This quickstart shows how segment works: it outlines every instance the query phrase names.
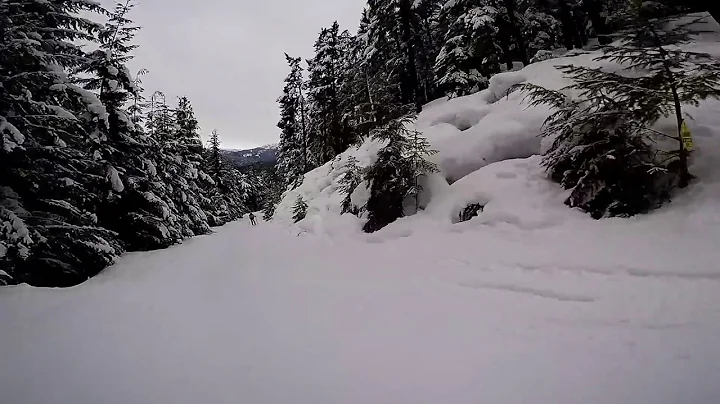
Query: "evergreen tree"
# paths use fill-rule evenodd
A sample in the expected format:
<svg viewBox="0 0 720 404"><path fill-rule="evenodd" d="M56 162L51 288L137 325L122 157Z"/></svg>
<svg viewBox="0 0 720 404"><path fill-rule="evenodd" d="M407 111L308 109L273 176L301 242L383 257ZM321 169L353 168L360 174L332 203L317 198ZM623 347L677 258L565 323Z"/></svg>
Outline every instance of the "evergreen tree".
<svg viewBox="0 0 720 404"><path fill-rule="evenodd" d="M413 202L417 207L417 197L420 189L418 177L436 171L435 165L425 160L425 156L434 153L427 149L427 143L421 138L417 132L408 130L407 126L411 124L412 117L406 117L391 122L373 132L373 137L386 142L385 146L379 151L377 161L367 170L366 179L370 185L370 197L367 203L368 220L363 229L368 233L376 231L405 215L405 204L408 197L414 198Z"/></svg>
<svg viewBox="0 0 720 404"><path fill-rule="evenodd" d="M283 94L278 100L280 108L280 120L277 126L281 129L280 140L278 149L278 169L284 179L286 186L296 187L302 179L302 175L310 170L308 158L306 102L303 93L304 82L302 76L303 69L300 65L301 59L291 57L286 54L285 56L291 71L286 79Z"/></svg>
<svg viewBox="0 0 720 404"><path fill-rule="evenodd" d="M212 134L208 142L209 148L206 161L206 170L217 183L221 183L222 163L219 135L217 130L213 130Z"/></svg>
<svg viewBox="0 0 720 404"><path fill-rule="evenodd" d="M178 240L209 232L210 224L216 225L214 216L208 217L205 210L211 210L211 201L202 190L212 184L212 179L201 169L203 149L198 132L198 123L187 99L180 99L178 106L175 110L169 108L162 93L156 91L151 98L151 110L148 124L152 141L157 145L155 156L157 177L150 185L151 194L158 197L153 202L160 207L167 222L168 232L173 240Z"/></svg>
<svg viewBox="0 0 720 404"><path fill-rule="evenodd" d="M0 150L0 186L2 190L2 253L0 259L8 276L15 282L26 282L37 285L68 285L78 283L109 265L122 250L113 233L99 227L94 213L100 198L92 191L105 179L96 175L102 171L102 163L93 158L93 153L103 141L97 134L98 128L108 127L108 113L96 95L81 88L71 81L66 72L87 62L86 54L75 45L75 41L95 41L103 26L77 16L81 12L104 12L95 2L79 0L54 1L19 0L0 3L0 128L2 143Z"/></svg>
<svg viewBox="0 0 720 404"><path fill-rule="evenodd" d="M350 39L348 32L339 32L339 26L336 21L330 28L323 28L318 39L315 44L315 55L313 59L307 61L309 74L308 89L308 96L312 113L310 121L311 125L309 132L308 146L318 165L324 164L346 149L356 141L353 132L346 124L340 101L346 95L342 93L343 65L343 53L348 51Z"/></svg>
<svg viewBox="0 0 720 404"><path fill-rule="evenodd" d="M31 247L33 242L30 236L30 232L21 216L28 214L20 205L19 196L9 188L5 187L0 187L0 268L5 269L0 271L0 285L4 285L13 282L13 276L9 274L11 273L16 276L12 270L14 262L18 260L25 260L29 256ZM11 269L9 273L5 270Z"/></svg>
<svg viewBox="0 0 720 404"><path fill-rule="evenodd" d="M204 190L214 185L209 176L202 170L203 160L203 148L199 133L199 126L192 107L187 97L180 97L175 113L175 132L172 140L168 145L168 150L179 165L176 170L179 174L178 185L175 190L177 200L184 202L183 206L185 215L183 217L194 235L206 234L210 232L210 226L220 224L216 217L208 218L206 212L213 212L212 202L206 195Z"/></svg>
<svg viewBox="0 0 720 404"><path fill-rule="evenodd" d="M692 28L698 21L682 24L672 24L672 17L658 18L649 17L645 8L648 4L635 0L628 10L630 28L617 34L620 39L617 43L606 47L603 56L597 60L606 60L628 65L633 69L643 69L647 74L640 79L605 73L600 70L588 69L570 69L569 73L581 76L586 80L600 80L602 84L588 89L589 94L603 93L610 97L616 97L630 103L632 108L645 111L646 116L643 122L651 122L662 116L674 116L676 123L676 133L673 139L677 142L676 151L668 155L672 159L677 159L676 167L679 177L679 186L682 188L688 185L691 178L688 168L688 152L684 147L682 132L684 117L682 109L683 104L697 105L699 101L709 98L720 98L720 64L708 54L684 51L676 46L689 42L694 32Z"/></svg>
<svg viewBox="0 0 720 404"><path fill-rule="evenodd" d="M219 204L214 204L210 211L214 213L219 219L215 225L220 225L231 221L240 219L247 211L253 211L248 209L247 202L250 196L253 192L254 187L246 176L241 173L231 164L226 160L222 158L220 180L217 184L217 191L220 195Z"/></svg>
<svg viewBox="0 0 720 404"><path fill-rule="evenodd" d="M150 180L142 195L152 206L151 211L162 220L159 224L160 234L155 241L170 245L179 242L184 238L194 235L192 231L187 227L187 220L182 220L183 212L182 204L184 201L178 198L176 190L180 187L180 176L181 170L177 167L183 160L175 152L174 132L176 131L176 123L173 112L167 105L163 92L156 91L150 98L150 111L147 115L148 138L153 152L147 162L149 169Z"/></svg>
<svg viewBox="0 0 720 404"><path fill-rule="evenodd" d="M274 199L274 195L282 194L284 190L281 179L276 172L275 167L260 163L241 167L240 171L244 176L249 185L245 194L244 202L248 211L254 212L259 211L264 209L268 200Z"/></svg>
<svg viewBox="0 0 720 404"><path fill-rule="evenodd" d="M392 101L393 109L400 110L413 110L419 113L423 104L428 101L421 90L418 76L417 53L419 36L417 32L416 21L412 0L368 0L367 48L366 55L369 63L373 66L372 73L382 76L379 82L383 84L379 91L389 91L396 95Z"/></svg>
<svg viewBox="0 0 720 404"><path fill-rule="evenodd" d="M277 204L280 202L281 197L281 193L274 193L269 196L265 201L263 212L263 220L268 221L272 220L274 215Z"/></svg>
<svg viewBox="0 0 720 404"><path fill-rule="evenodd" d="M153 201L157 196L146 197L155 166L151 161L152 144L138 124L142 119L141 91L138 77L146 72L141 70L136 78L131 75L125 64L133 57L129 54L137 46L130 44L138 28L126 17L134 5L129 1L117 4L99 35L99 49L88 55L87 62L79 66L76 71L84 74L75 80L87 89L96 93L108 112L108 126L100 126L95 135L103 141L95 149L95 159L102 163L104 172L97 173L108 180L96 190L102 198L97 209L98 221L100 225L116 232L126 248L132 251L164 247L174 242L167 235L160 210L155 209ZM125 107L132 102L132 112Z"/></svg>
<svg viewBox="0 0 720 404"><path fill-rule="evenodd" d="M413 130L408 132L407 147L404 153L404 158L409 166L412 177L412 181L411 186L407 193L408 197L412 198L414 213L420 209L420 196L422 189L421 178L431 173L435 173L439 171L436 165L426 158L433 155L438 151L430 149L430 144L426 138L422 137L420 131Z"/></svg>
<svg viewBox="0 0 720 404"><path fill-rule="evenodd" d="M144 89L142 87L142 76L150 72L146 69L141 69L136 74L133 81L137 90L134 93L132 102L128 107L128 112L130 115L131 121L135 124L136 128L135 129L142 132L147 118L146 113L149 104L143 94Z"/></svg>
<svg viewBox="0 0 720 404"><path fill-rule="evenodd" d="M563 46L559 39L562 38L561 25L557 18L547 10L542 1L532 0L520 0L520 9L522 12L522 22L521 27L523 40L526 42L527 50L527 56L534 59L540 51L550 52ZM608 33L604 28L600 33L605 34ZM602 22L606 21L603 17Z"/></svg>
<svg viewBox="0 0 720 404"><path fill-rule="evenodd" d="M441 24L447 27L443 36L443 44L434 67L438 85L450 96L461 96L487 87L488 78L493 74L500 71L501 50L496 39L498 34L496 21L499 17L496 8L487 0L456 0L446 5L441 16Z"/></svg>
<svg viewBox="0 0 720 404"><path fill-rule="evenodd" d="M203 154L197 124L188 101L182 98L177 109L171 111L160 92L153 94L146 122L144 113L147 106L140 85L143 69L134 78L126 67L133 49L132 39L137 29L127 17L134 4L125 0L109 13L90 0L16 0L0 2L0 269L0 283L26 283L45 286L67 286L79 283L103 269L125 250L145 250L166 247L186 237L207 232L209 222L220 224L242 215L244 197L248 188L247 180L236 170L222 167L221 182L227 185L220 195L218 208L208 196L216 183L202 170ZM85 12L107 15L107 24L99 24L77 16ZM87 54L76 42L95 42L100 49Z"/></svg>
<svg viewBox="0 0 720 404"><path fill-rule="evenodd" d="M358 160L353 156L349 156L344 168L345 168L345 172L339 181L339 192L345 195L341 207L341 214L350 213L357 215L359 214L360 208L352 204L352 195L355 190L363 181L363 174L362 170L358 165Z"/></svg>
<svg viewBox="0 0 720 404"><path fill-rule="evenodd" d="M293 207L293 218L294 222L298 222L302 220L306 217L308 205L307 204L299 194Z"/></svg>
<svg viewBox="0 0 720 404"><path fill-rule="evenodd" d="M393 70L388 68L387 56L390 52L384 41L374 40L371 36L371 21L369 12L367 8L363 13L361 23L356 37L352 38L345 60L346 74L344 79L345 93L348 97L343 103L343 110L347 112L350 123L359 137L370 135L370 131L396 118L405 114L411 110L411 106L402 104L399 97L398 77Z"/></svg>
<svg viewBox="0 0 720 404"><path fill-rule="evenodd" d="M414 31L417 44L416 61L419 86L419 92L423 101L426 102L433 100L445 94L439 92L436 82L434 67L442 45L442 37L440 23L440 14L445 0L418 0L413 3L413 19L415 28Z"/></svg>
<svg viewBox="0 0 720 404"><path fill-rule="evenodd" d="M149 102L150 110L147 116L148 120L147 124L150 137L158 143L160 147L168 147L173 140L174 134L176 131L176 122L174 119L174 113L167 103L164 93L160 91L155 91L152 95Z"/></svg>
<svg viewBox="0 0 720 404"><path fill-rule="evenodd" d="M520 12L519 7L518 0L496 0L493 2L498 12L496 22L498 26L499 33L498 38L505 57L506 65L508 69L512 68L513 61L518 61L527 64L529 60L526 43L526 39L523 35L522 28L526 23L523 18L524 14Z"/></svg>

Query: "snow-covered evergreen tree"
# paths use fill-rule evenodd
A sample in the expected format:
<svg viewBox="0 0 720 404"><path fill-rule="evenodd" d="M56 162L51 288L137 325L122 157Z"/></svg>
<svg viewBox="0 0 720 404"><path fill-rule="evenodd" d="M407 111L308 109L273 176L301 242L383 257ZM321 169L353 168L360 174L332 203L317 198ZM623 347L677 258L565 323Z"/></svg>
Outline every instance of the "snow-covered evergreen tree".
<svg viewBox="0 0 720 404"><path fill-rule="evenodd" d="M639 78L606 73L600 70L575 68L566 70L571 74L581 77L587 82L599 82L603 84L588 85L588 93L594 95L603 94L612 98L618 98L632 107L644 112L642 122L650 123L662 116L674 116L676 123L676 150L668 154L670 159L677 160L676 169L679 176L679 187L687 186L691 178L688 167L688 153L683 144L682 129L685 118L682 108L683 104L697 105L699 101L709 98L720 98L720 62L708 54L679 50L678 45L689 42L694 32L693 27L698 21L680 24L673 22L671 17L661 18L651 18L655 14L646 12L647 2L633 2L628 10L628 20L629 28L616 34L620 41L604 48L604 55L597 60L607 60L628 65L633 69L642 69L646 74Z"/></svg>
<svg viewBox="0 0 720 404"><path fill-rule="evenodd" d="M240 218L248 209L249 202L256 190L256 186L248 176L242 173L223 156L220 147L221 143L217 129L213 131L208 143L209 148L205 152L205 161L204 168L210 178L205 178L204 189L205 196L212 201L210 212L212 217L211 226L221 225ZM206 176L201 170L200 175Z"/></svg>
<svg viewBox="0 0 720 404"><path fill-rule="evenodd" d="M377 90L384 91L389 91L395 95L393 109L401 110L409 107L416 112L420 111L424 103L428 101L421 90L420 81L418 77L418 64L417 55L420 36L418 35L416 15L413 7L415 3L413 0L369 0L367 15L367 47L365 56L372 67L372 74L379 75L383 78L378 82L385 84Z"/></svg>
<svg viewBox="0 0 720 404"><path fill-rule="evenodd" d="M708 55L684 51L668 45L686 41L690 32L688 25L668 26L664 20L644 19L638 9L634 11L638 19L634 28L624 33L620 41L605 48L605 54L597 59L618 62L633 70L632 76L575 66L560 67L576 82L570 88L579 91L579 100L570 100L562 93L527 84L519 87L529 91L534 104L550 103L558 110L546 122L544 135L557 136L550 150L544 158L544 163L553 179L572 191L566 203L584 209L597 218L608 216L629 215L645 212L658 206L668 198L673 187L685 187L691 178L688 169L688 151L683 147L682 131L684 116L682 112L682 104L696 104L707 97L720 98L720 64ZM676 118L677 132L671 135L658 132L651 127L662 116ZM667 151L655 146L658 141L670 138L675 144L675 150Z"/></svg>
<svg viewBox="0 0 720 404"><path fill-rule="evenodd" d="M418 81L419 85L419 92L425 102L433 100L445 94L439 92L437 85L434 68L442 43L442 36L440 24L440 15L444 0L416 0L413 4L413 18L414 32L417 44L416 60Z"/></svg>
<svg viewBox="0 0 720 404"><path fill-rule="evenodd" d="M268 221L272 220L276 209L277 204L279 203L281 197L280 194L273 194L268 197L265 201L263 209L263 220Z"/></svg>
<svg viewBox="0 0 720 404"><path fill-rule="evenodd" d="M360 208L352 204L352 194L363 181L363 172L362 168L358 166L358 160L353 156L349 156L344 168L345 172L344 173L339 181L339 192L345 195L341 207L341 214L350 213L357 215L359 214Z"/></svg>
<svg viewBox="0 0 720 404"><path fill-rule="evenodd" d="M342 100L343 108L351 125L360 137L369 135L370 131L386 123L390 120L406 114L413 109L413 105L405 105L401 102L399 94L399 78L394 69L389 67L388 56L393 54L383 40L376 40L372 36L370 13L367 8L363 13L357 36L351 39L350 49L345 58L346 74L344 80L344 92L348 98Z"/></svg>
<svg viewBox="0 0 720 404"><path fill-rule="evenodd" d="M412 130L406 133L407 139L407 145L403 156L409 167L412 177L411 187L407 192L407 196L411 198L413 212L417 212L420 208L420 195L423 189L421 183L422 178L428 174L435 173L439 171L436 165L427 159L438 152L432 149L426 138L422 137L420 132L416 130Z"/></svg>
<svg viewBox="0 0 720 404"><path fill-rule="evenodd" d="M443 37L443 44L434 66L438 86L444 90L447 95L454 96L461 96L487 87L488 78L493 74L500 71L501 50L496 40L498 33L496 21L498 17L498 10L491 5L489 0L454 0L446 2L441 15L441 24L446 27Z"/></svg>
<svg viewBox="0 0 720 404"><path fill-rule="evenodd" d="M217 130L213 130L209 140L206 161L205 165L207 173L214 179L216 183L219 183L221 179L222 167L222 159L221 155L219 134Z"/></svg>
<svg viewBox="0 0 720 404"><path fill-rule="evenodd" d="M526 43L527 49L527 56L531 59L535 58L541 51L550 52L563 46L560 40L562 34L560 29L561 25L555 16L548 12L548 10L542 6L543 3L536 0L520 0L522 15L521 17L522 21L521 27L523 39ZM602 33L606 33L604 29Z"/></svg>
<svg viewBox="0 0 720 404"><path fill-rule="evenodd" d="M254 190L254 186L245 175L239 172L237 168L223 158L220 167L220 181L215 183L217 191L220 197L218 206L214 204L210 210L217 217L215 225L220 225L235 220L240 219L248 210L247 203Z"/></svg>
<svg viewBox="0 0 720 404"><path fill-rule="evenodd" d="M19 196L9 188L5 187L0 187L0 269L2 272L0 275L0 285L8 284L15 281L13 275L18 276L14 272L14 262L26 259L29 255L33 242L30 236L30 231L21 216L28 214L20 205L19 200Z"/></svg>
<svg viewBox="0 0 720 404"><path fill-rule="evenodd" d="M102 172L96 173L107 180L98 190L101 200L97 210L98 221L100 225L116 232L126 248L133 251L164 247L175 241L168 238L161 211L154 208L154 200L157 196L147 197L148 184L156 174L151 151L153 147L152 141L144 134L143 129L139 124L142 120L142 99L139 77L133 77L125 65L132 57L130 52L137 47L131 43L138 28L132 24L128 14L134 6L130 0L116 4L99 36L99 49L88 55L88 61L75 70L84 74L75 80L87 89L96 93L108 112L108 126L100 126L95 136L102 140L95 148L95 159L102 163ZM132 112L125 107L132 105Z"/></svg>
<svg viewBox="0 0 720 404"><path fill-rule="evenodd" d="M433 164L424 158L434 152L429 150L428 145L418 132L407 130L413 117L405 117L401 119L394 120L373 132L374 137L385 142L385 146L378 152L378 157L375 163L367 169L365 179L370 185L370 197L367 203L368 220L363 229L367 232L374 232L393 222L407 213L405 207L408 197L415 198L411 201L417 206L417 196L419 192L419 177L437 170Z"/></svg>
<svg viewBox="0 0 720 404"><path fill-rule="evenodd" d="M294 222L298 222L302 220L306 217L308 205L307 204L302 197L303 196L298 195L298 196L293 207L293 218Z"/></svg>
<svg viewBox="0 0 720 404"><path fill-rule="evenodd" d="M100 199L94 192L96 185L106 179L95 174L102 171L101 164L92 154L104 140L97 137L97 129L109 126L107 111L97 96L72 82L67 72L87 62L86 54L74 43L81 40L94 41L103 26L79 17L78 12L103 12L95 2L82 0L62 1L19 0L0 4L1 33L0 38L0 140L0 184L2 188L4 257L15 257L5 271L16 281L40 285L67 285L77 283L96 273L112 262L122 250L113 233L98 226L95 210Z"/></svg>
<svg viewBox="0 0 720 404"><path fill-rule="evenodd" d="M174 112L176 125L172 140L168 144L168 151L177 163L178 184L175 188L176 199L183 202L182 206L184 214L183 218L194 235L210 233L210 226L218 223L217 219L210 220L205 212L212 212L212 202L205 194L204 190L213 185L212 179L202 170L203 160L203 147L199 132L199 126L192 107L187 97L181 97Z"/></svg>
<svg viewBox="0 0 720 404"><path fill-rule="evenodd" d="M278 100L280 111L280 120L277 126L281 129L280 140L278 148L278 163L277 168L284 180L286 186L295 187L299 185L303 175L311 168L308 159L307 110L307 105L303 91L304 83L302 75L301 58L293 58L286 54L286 59L291 70L285 81L282 95Z"/></svg>
<svg viewBox="0 0 720 404"><path fill-rule="evenodd" d="M336 21L331 27L322 29L319 37L315 44L315 56L308 61L309 80L307 84L308 90L308 98L311 110L308 146L317 165L321 165L335 157L356 141L353 131L346 124L340 100L347 95L342 93L343 65L344 52L347 52L350 40L348 32L340 32L338 23Z"/></svg>

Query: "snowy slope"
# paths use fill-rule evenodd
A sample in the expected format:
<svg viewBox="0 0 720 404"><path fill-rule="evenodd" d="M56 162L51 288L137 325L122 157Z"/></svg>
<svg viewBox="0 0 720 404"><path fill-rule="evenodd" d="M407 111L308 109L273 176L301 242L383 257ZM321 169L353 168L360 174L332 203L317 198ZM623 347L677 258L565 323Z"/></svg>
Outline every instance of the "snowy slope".
<svg viewBox="0 0 720 404"><path fill-rule="evenodd" d="M546 233L541 237L501 229L474 235L449 232L382 240L346 240L289 232L286 226L264 223L254 228L241 221L168 250L130 255L88 283L71 289L41 290L22 286L0 289L0 389L4 402L15 404L163 404L230 403L367 404L425 403L570 404L708 404L720 402L720 303L719 249L690 243L654 245L639 240L631 249L609 239L594 243L562 233ZM680 255L689 265L680 265Z"/></svg>
<svg viewBox="0 0 720 404"><path fill-rule="evenodd" d="M428 180L422 200L427 209L416 216L404 218L382 230L381 235L357 237L381 237L385 234L417 232L423 229L451 228L461 210L469 203L486 204L486 209L469 227L497 226L528 230L558 226L568 232L588 231L603 234L612 231L659 234L666 234L679 228L700 239L720 236L720 206L717 202L720 198L720 101L703 102L699 107L684 106L697 148L692 157L691 170L700 180L686 192L678 194L671 204L652 214L628 220L613 219L598 223L564 205L564 192L556 185L548 182L539 165L543 153L552 140L538 138L542 123L551 111L544 107L529 108L521 92L505 96L508 88L516 83L529 82L553 89L559 89L570 84L554 66L572 64L618 71L621 67L612 63L593 61L600 53L589 52L575 56L553 59L529 65L520 71L504 73L492 77L489 88L479 93L450 100L440 99L426 105L415 122L415 128L423 132L438 153L431 158L442 171ZM342 177L348 156L355 156L363 167L372 164L382 144L369 139L358 148L348 150L337 159L307 174L301 187L286 194L275 215L277 221L287 224L292 223L292 209L298 194L309 204L308 217L297 225L304 231L324 233L340 236L356 236L363 223L360 219L339 215L342 196L338 191L338 181ZM706 52L720 58L720 27L714 21L706 26L719 32L703 34L696 42L685 46L689 50ZM674 121L670 118L658 122L656 129L669 133L674 130ZM353 199L361 206L367 199L367 193L362 186Z"/></svg>

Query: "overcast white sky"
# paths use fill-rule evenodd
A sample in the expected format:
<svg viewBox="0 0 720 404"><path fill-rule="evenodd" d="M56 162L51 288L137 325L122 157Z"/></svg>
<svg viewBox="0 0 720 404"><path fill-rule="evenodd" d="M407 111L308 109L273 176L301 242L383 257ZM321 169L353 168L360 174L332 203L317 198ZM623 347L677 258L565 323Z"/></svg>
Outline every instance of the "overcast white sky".
<svg viewBox="0 0 720 404"><path fill-rule="evenodd" d="M133 72L143 68L149 69L150 73L144 77L144 86L149 94L156 90L163 91L174 104L177 96L185 95L190 99L196 112L204 140L214 128L219 131L224 148L250 148L278 141L278 111L276 100L280 94L287 71L283 52L309 59L312 55L313 45L321 28L337 20L342 28L355 32L366 0L136 0L137 4L129 17L144 28L137 35L136 59L129 66ZM113 0L100 0L107 7L113 7Z"/></svg>

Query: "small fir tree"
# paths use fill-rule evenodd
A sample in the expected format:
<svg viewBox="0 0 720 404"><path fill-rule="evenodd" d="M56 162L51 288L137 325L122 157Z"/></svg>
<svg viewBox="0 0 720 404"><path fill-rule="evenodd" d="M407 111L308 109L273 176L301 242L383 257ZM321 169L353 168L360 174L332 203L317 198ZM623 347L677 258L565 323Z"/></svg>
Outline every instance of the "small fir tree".
<svg viewBox="0 0 720 404"><path fill-rule="evenodd" d="M692 178L688 165L688 150L684 148L682 130L685 117L682 108L683 104L697 105L700 101L709 98L720 98L720 63L708 54L681 50L678 46L690 41L698 31L693 28L703 20L699 19L686 23L676 23L671 17L651 18L654 10L645 10L649 3L633 0L627 12L627 20L632 24L630 28L617 34L619 41L604 48L604 55L597 59L625 64L628 69L638 69L646 73L640 77L630 77L604 72L598 69L578 68L567 68L568 73L581 77L586 83L586 92L594 96L600 94L630 104L631 108L643 111L641 120L649 125L661 117L673 116L677 124L674 139L677 143L676 150L667 156L676 161L674 168L679 177L679 187L686 187Z"/></svg>
<svg viewBox="0 0 720 404"><path fill-rule="evenodd" d="M298 222L302 220L306 217L308 205L307 204L299 194L293 208L293 218L294 222Z"/></svg>
<svg viewBox="0 0 720 404"><path fill-rule="evenodd" d="M221 184L222 162L222 157L221 155L219 134L217 130L213 130L209 140L208 141L208 151L206 161L206 170L211 176L217 184Z"/></svg>
<svg viewBox="0 0 720 404"><path fill-rule="evenodd" d="M582 208L596 218L611 216L626 216L644 212L657 207L669 198L672 188L687 186L691 178L688 168L688 153L683 144L683 104L697 105L699 101L708 98L720 98L720 65L708 55L684 51L675 46L690 40L693 23L670 25L668 19L648 19L638 4L628 12L637 20L631 30L625 31L617 42L604 48L604 54L597 60L614 61L634 70L632 77L590 68L569 66L559 68L576 82L567 88L580 92L577 100L568 99L564 93L526 84L517 87L529 92L533 104L550 104L558 110L546 120L543 135L558 135L543 162L553 179L572 191L566 202L569 206ZM659 118L673 116L676 122L676 135L667 135L651 128ZM658 138L668 138L676 142L676 150L668 152L656 149L653 145Z"/></svg>
<svg viewBox="0 0 720 404"><path fill-rule="evenodd" d="M425 156L432 153L427 148L427 144L416 132L406 129L412 122L412 116L391 121L386 125L374 131L373 136L377 139L385 141L386 145L379 151L377 161L367 170L366 179L370 185L370 197L367 203L368 220L363 229L367 233L377 231L405 215L405 204L406 198L416 196L419 189L419 177L435 170L434 165L424 160Z"/></svg>
<svg viewBox="0 0 720 404"><path fill-rule="evenodd" d="M414 211L417 212L420 208L420 195L422 191L421 178L428 174L435 173L439 171L436 164L426 159L438 152L430 148L430 144L426 138L422 137L420 132L416 130L407 132L408 140L404 158L407 162L412 176L411 188L407 192L407 196L413 199L414 205Z"/></svg>
<svg viewBox="0 0 720 404"><path fill-rule="evenodd" d="M263 211L263 220L266 221L271 221L273 218L275 210L275 204L272 200L268 199L265 203Z"/></svg>
<svg viewBox="0 0 720 404"><path fill-rule="evenodd" d="M341 207L341 214L350 213L358 215L360 211L359 207L352 204L352 195L355 190L363 181L363 172L362 168L358 166L358 160L353 156L349 156L346 164L345 165L345 172L339 182L339 192L345 195Z"/></svg>

